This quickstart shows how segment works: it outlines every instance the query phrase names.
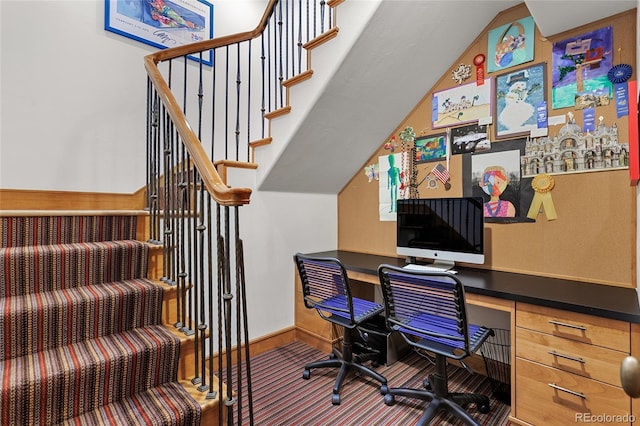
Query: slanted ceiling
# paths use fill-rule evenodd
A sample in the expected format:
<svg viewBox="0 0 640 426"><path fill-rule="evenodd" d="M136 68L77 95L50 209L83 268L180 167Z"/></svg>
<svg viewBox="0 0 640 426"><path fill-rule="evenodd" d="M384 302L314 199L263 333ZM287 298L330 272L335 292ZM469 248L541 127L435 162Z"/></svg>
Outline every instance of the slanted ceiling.
<svg viewBox="0 0 640 426"><path fill-rule="evenodd" d="M366 162L398 125L497 14L520 3L519 1L455 0L436 1L428 0L383 0L366 27L312 109L266 176L258 184L260 190L328 194L338 194L354 175L361 172ZM637 0L615 1L608 0L588 1L571 0L562 2L550 0L531 0L525 2L542 34L548 37L621 12L637 7Z"/></svg>

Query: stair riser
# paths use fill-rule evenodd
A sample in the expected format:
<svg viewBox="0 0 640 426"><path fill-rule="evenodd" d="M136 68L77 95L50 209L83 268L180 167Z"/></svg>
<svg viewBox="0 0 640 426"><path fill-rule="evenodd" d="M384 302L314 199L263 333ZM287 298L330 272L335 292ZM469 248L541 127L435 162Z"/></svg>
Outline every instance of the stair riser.
<svg viewBox="0 0 640 426"><path fill-rule="evenodd" d="M179 340L159 327L154 326L123 333L117 337L109 336L71 345L63 349L56 349L0 363L0 377L4 385L0 394L0 425L43 425L56 424L66 418L76 417L99 407L130 396L155 386L174 381L179 352Z"/></svg>
<svg viewBox="0 0 640 426"><path fill-rule="evenodd" d="M13 358L78 342L143 326L160 324L161 314L158 308L163 300L162 287L142 279L86 287L7 298L0 298L0 335L5 336L4 345L0 346L0 360Z"/></svg>
<svg viewBox="0 0 640 426"><path fill-rule="evenodd" d="M0 248L0 297L7 297L98 284L146 277L148 252L146 245L138 241L129 240L121 241L74 244L66 244L46 246Z"/></svg>

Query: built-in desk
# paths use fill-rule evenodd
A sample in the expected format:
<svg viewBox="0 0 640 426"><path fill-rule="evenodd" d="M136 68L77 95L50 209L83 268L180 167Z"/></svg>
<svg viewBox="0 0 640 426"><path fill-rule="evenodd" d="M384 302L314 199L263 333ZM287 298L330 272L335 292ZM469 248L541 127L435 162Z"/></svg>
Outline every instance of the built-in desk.
<svg viewBox="0 0 640 426"><path fill-rule="evenodd" d="M512 421L519 424L570 424L587 421L597 424L591 416L602 415L603 424L611 423L612 416L624 420L615 424L631 424L632 412L640 419L640 404L626 396L621 388L618 373L620 363L629 353L640 358L640 309L636 290L563 279L463 267L456 267L458 278L463 282L468 303L510 313L511 335ZM350 279L375 285L379 283L377 272L380 264L404 266L404 259L346 251L336 250L308 254L317 256L338 258L344 265ZM335 338L326 326L326 321L319 320L304 308L298 283L296 283L296 328L313 343L330 342Z"/></svg>
<svg viewBox="0 0 640 426"><path fill-rule="evenodd" d="M514 302L521 302L593 315L640 324L640 307L635 289L616 287L570 280L480 269L456 267L458 277L463 283L470 302L474 295L481 295ZM337 250L314 253L312 255L338 258L344 264L350 278L366 282L378 283L378 266L385 263L396 266L404 266L404 259Z"/></svg>

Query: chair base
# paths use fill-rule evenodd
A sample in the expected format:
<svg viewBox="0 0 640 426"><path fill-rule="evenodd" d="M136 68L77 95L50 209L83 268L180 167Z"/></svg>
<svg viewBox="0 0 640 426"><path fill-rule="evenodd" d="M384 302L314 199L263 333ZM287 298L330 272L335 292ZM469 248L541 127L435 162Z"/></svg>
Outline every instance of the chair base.
<svg viewBox="0 0 640 426"><path fill-rule="evenodd" d="M392 405L395 401L395 396L401 396L429 401L430 402L417 424L420 425L429 425L431 420L441 411L446 411L463 421L466 425L475 426L480 425L465 410L462 406L470 403L475 403L479 412L486 414L490 411L490 401L487 395L466 393L452 393L448 392L448 380L446 368L447 363L445 358L440 355L436 355L436 370L423 384L426 389L399 388L389 388L384 398L385 404Z"/></svg>
<svg viewBox="0 0 640 426"><path fill-rule="evenodd" d="M487 396L479 394L451 393L444 396L439 396L431 391L406 388L389 388L387 393L384 398L385 404L389 405L393 405L396 396L402 396L424 400L430 402L422 416L416 425L429 425L431 420L441 411L449 412L461 420L467 425L472 426L476 426L480 425L461 406L470 403L475 403L481 413L488 413L490 408L490 401Z"/></svg>
<svg viewBox="0 0 640 426"><path fill-rule="evenodd" d="M310 370L316 368L340 368L332 391L332 405L338 405L341 403L340 390L345 379L350 371L366 376L370 377L381 383L380 391L384 396L388 390L386 378L368 367L360 363L360 356L357 356L355 360L349 360L345 359L338 353L334 352L329 359L317 361L306 365L303 372L303 379L310 379Z"/></svg>

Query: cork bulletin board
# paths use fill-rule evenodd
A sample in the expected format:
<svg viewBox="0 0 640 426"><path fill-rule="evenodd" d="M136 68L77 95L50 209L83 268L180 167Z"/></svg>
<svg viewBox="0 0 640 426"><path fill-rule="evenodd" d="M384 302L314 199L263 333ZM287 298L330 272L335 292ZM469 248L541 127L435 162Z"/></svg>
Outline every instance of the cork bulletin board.
<svg viewBox="0 0 640 426"><path fill-rule="evenodd" d="M551 192L558 218L548 221L543 208L534 221L519 223L486 223L486 243L485 264L480 267L498 270L565 278L623 287L635 287L636 231L636 187L630 184L629 170L623 168L591 172L554 174L555 186ZM378 220L378 182L369 182L365 173L359 173L347 184L338 197L338 249L391 256L396 256L396 222ZM503 11L495 18L441 78L397 127L393 135L387 135L386 140L408 127L414 128L418 137L441 134L442 128L432 128L432 94L444 91L456 85L450 74L460 64L473 64L474 58L479 52L486 54L489 30L530 16L524 4ZM513 67L516 71L544 61L550 65L554 43L611 25L614 51L613 63L635 64L636 19L635 9L549 38L542 37L536 27L534 57L532 61ZM418 187L420 198L464 196L463 155L452 155L449 163L450 189L446 190L441 183L428 189L424 183ZM620 141L628 141L628 117L617 118L615 103L596 107L596 122L600 115L606 125L616 124ZM548 112L550 118L575 114L575 122L582 127L583 114L573 107L553 109L549 103ZM378 157L389 153L384 147L385 140L381 140L380 147L363 167L378 161ZM417 164L418 176L427 176L434 163ZM562 126L549 124L549 136L556 135ZM551 83L547 75L546 99L551 99ZM505 71L489 72L485 71L485 78L494 78ZM502 139L492 137L492 144L500 144ZM635 68L630 80L637 80Z"/></svg>

